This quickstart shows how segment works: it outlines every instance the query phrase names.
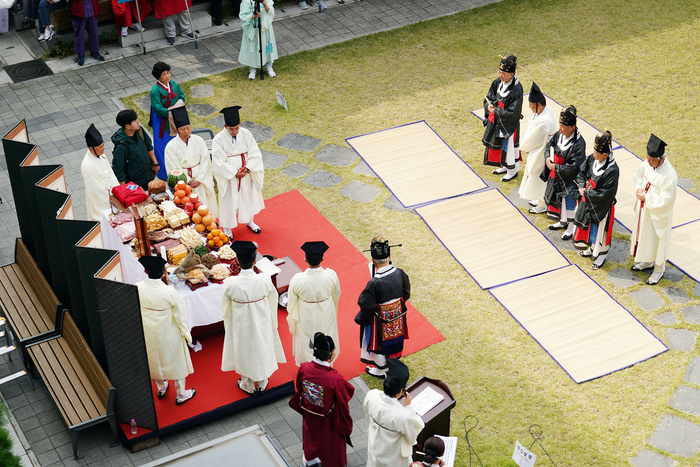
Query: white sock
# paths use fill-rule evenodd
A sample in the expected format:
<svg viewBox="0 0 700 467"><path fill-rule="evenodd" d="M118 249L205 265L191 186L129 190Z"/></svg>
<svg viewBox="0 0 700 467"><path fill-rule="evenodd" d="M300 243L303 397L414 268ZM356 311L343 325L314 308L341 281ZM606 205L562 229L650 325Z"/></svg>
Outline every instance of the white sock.
<svg viewBox="0 0 700 467"><path fill-rule="evenodd" d="M573 223L573 222L568 224L568 227L565 233L565 235L573 235L575 227L575 226Z"/></svg>

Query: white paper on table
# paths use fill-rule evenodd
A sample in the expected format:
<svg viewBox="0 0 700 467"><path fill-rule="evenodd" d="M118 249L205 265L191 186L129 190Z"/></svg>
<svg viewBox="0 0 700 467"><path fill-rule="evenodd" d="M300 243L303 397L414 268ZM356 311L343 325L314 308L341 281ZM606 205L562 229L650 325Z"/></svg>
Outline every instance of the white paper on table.
<svg viewBox="0 0 700 467"><path fill-rule="evenodd" d="M262 272L268 274L272 276L281 272L281 269L276 266L267 258L262 258L256 262L256 267Z"/></svg>
<svg viewBox="0 0 700 467"><path fill-rule="evenodd" d="M411 404L419 415L422 416L424 415L433 408L441 402L445 397L438 393L430 387L428 387L420 393L414 398L412 400Z"/></svg>
<svg viewBox="0 0 700 467"><path fill-rule="evenodd" d="M435 436L443 440L445 444L445 451L442 457L444 463L444 467L454 467L454 461L455 461L458 438L456 437L448 437L437 435Z"/></svg>

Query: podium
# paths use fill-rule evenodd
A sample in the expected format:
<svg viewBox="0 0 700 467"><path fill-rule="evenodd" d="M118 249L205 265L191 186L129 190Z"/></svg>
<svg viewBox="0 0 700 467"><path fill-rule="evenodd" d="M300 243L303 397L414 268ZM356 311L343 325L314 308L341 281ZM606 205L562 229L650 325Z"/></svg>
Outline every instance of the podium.
<svg viewBox="0 0 700 467"><path fill-rule="evenodd" d="M422 376L407 388L407 391L413 399L424 390L429 387L444 397L442 401L421 417L426 425L417 438L418 443L414 448L413 460L419 460L423 457L414 453L418 450L421 450L426 440L434 435L449 436L450 432L450 419L451 411L456 405L456 401L446 384L442 381L429 378L425 376Z"/></svg>

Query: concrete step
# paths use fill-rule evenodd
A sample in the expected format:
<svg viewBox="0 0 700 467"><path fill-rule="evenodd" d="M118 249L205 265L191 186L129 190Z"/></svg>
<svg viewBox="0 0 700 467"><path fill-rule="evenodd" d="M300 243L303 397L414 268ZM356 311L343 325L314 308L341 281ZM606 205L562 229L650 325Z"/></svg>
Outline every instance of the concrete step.
<svg viewBox="0 0 700 467"><path fill-rule="evenodd" d="M143 36L144 42L149 42L159 40L165 41L166 38L161 19L148 19L142 24L145 29ZM212 17L202 8L197 8L193 7L190 11L191 16L192 28L195 32L210 28L212 27ZM141 42L141 33L130 28L127 37L118 36L119 41L122 47L140 46ZM181 32L178 24L177 29L178 36Z"/></svg>

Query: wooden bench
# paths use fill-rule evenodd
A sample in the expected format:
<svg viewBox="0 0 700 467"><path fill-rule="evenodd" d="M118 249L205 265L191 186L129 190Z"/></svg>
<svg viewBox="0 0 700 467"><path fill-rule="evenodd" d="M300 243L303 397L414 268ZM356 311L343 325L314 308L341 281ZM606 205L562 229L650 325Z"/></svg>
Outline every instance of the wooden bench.
<svg viewBox="0 0 700 467"><path fill-rule="evenodd" d="M15 263L0 268L0 305L11 328L19 338L25 367L31 376L32 363L40 374L70 431L75 460L84 457L77 451L78 432L104 422L108 422L116 439L110 446L118 445L115 405L116 392L70 315L66 313L22 242L19 238L15 247ZM56 308L53 324L47 310Z"/></svg>
<svg viewBox="0 0 700 467"><path fill-rule="evenodd" d="M72 21L69 15L67 7L58 9L50 13L51 18L51 22L55 27L57 31L72 30ZM111 20L115 18L114 12L111 4L111 0L98 0L99 13L98 20L100 22Z"/></svg>

